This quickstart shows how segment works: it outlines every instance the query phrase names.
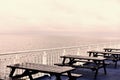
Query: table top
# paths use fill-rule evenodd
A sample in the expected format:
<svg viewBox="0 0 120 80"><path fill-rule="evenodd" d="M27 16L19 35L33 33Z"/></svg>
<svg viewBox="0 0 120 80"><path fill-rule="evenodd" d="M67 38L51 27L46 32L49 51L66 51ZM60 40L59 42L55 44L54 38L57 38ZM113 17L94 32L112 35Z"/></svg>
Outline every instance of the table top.
<svg viewBox="0 0 120 80"><path fill-rule="evenodd" d="M106 53L111 54L111 52L100 51L90 50L92 51L87 51L87 53Z"/></svg>
<svg viewBox="0 0 120 80"><path fill-rule="evenodd" d="M120 49L114 48L104 48L104 50L120 50Z"/></svg>
<svg viewBox="0 0 120 80"><path fill-rule="evenodd" d="M116 51L109 52L101 51L97 51L91 50L93 51L87 51L87 53L94 53L107 54L120 54L120 52Z"/></svg>
<svg viewBox="0 0 120 80"><path fill-rule="evenodd" d="M48 65L41 64L31 63L21 63L23 64L18 64L8 65L7 67L20 69L33 70L46 73L64 73L70 71L75 69L71 67L64 67L66 66L60 67L62 66Z"/></svg>
<svg viewBox="0 0 120 80"><path fill-rule="evenodd" d="M65 56L61 56L61 58L70 58L79 59L92 60L105 60L107 58L99 57L91 57L87 56L75 55L63 55Z"/></svg>

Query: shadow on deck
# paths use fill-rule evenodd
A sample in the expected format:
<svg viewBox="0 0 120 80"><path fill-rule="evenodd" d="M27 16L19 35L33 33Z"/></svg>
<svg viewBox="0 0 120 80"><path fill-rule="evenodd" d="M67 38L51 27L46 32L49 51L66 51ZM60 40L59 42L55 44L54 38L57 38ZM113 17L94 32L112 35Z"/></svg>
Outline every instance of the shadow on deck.
<svg viewBox="0 0 120 80"><path fill-rule="evenodd" d="M117 69L116 67L115 69L113 64L107 65L107 73L105 76L103 69L101 68L98 73L97 79L95 80L120 80L120 62L118 62L118 64ZM83 76L76 79L79 80L94 80L94 74L92 70L88 69L87 69L80 68L76 69L75 73L76 73L80 74L78 73L83 74ZM38 79L35 80L55 80L55 77L53 76L50 78L49 78L45 76L45 77ZM68 80L68 77L64 76L60 77L63 79L61 80ZM1 80L13 80L11 79L0 79ZM18 80L22 80L20 79L15 79Z"/></svg>
<svg viewBox="0 0 120 80"><path fill-rule="evenodd" d="M107 73L105 76L103 69L102 68L100 69L96 80L120 80L120 62L118 62L118 64L117 68L114 68L114 64L107 65L107 69L106 67L107 71ZM83 74L83 77L78 78L77 80L94 80L94 74L91 70L87 69L80 69L80 68L76 70L76 73L80 73Z"/></svg>

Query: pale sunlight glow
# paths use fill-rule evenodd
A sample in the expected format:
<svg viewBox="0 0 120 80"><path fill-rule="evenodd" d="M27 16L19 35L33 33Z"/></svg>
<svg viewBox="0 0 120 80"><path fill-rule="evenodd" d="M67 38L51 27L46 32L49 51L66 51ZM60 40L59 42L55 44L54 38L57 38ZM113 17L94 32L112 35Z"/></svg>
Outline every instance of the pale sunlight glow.
<svg viewBox="0 0 120 80"><path fill-rule="evenodd" d="M25 31L31 32L50 31L57 32L61 31L65 33L68 32L92 32L113 32L111 33L118 32L120 29L120 1L118 0L0 0L0 31L1 33L18 32L27 32Z"/></svg>

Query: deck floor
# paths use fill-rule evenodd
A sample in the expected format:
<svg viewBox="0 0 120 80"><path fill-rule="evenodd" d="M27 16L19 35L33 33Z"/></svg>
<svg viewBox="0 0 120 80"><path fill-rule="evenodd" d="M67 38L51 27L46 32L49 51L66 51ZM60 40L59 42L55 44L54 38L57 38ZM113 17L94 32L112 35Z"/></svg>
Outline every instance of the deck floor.
<svg viewBox="0 0 120 80"><path fill-rule="evenodd" d="M117 68L114 68L114 64L107 65L107 69L105 70L107 70L107 74L105 76L104 71L102 68L100 69L96 80L120 80L120 62L118 62L118 64ZM94 80L94 74L91 70L87 69L78 69L77 68L76 73L82 73L83 75L84 76L77 79L78 80Z"/></svg>

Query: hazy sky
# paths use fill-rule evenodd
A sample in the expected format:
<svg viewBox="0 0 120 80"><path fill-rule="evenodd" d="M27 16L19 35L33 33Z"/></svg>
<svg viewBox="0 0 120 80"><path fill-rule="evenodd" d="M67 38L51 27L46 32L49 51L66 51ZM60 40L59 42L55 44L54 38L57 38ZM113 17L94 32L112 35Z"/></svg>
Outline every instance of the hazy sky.
<svg viewBox="0 0 120 80"><path fill-rule="evenodd" d="M73 34L78 35L82 33L83 34L95 34L119 36L120 31L120 0L0 0L0 33L45 33L50 32L54 34L58 33L59 34Z"/></svg>

